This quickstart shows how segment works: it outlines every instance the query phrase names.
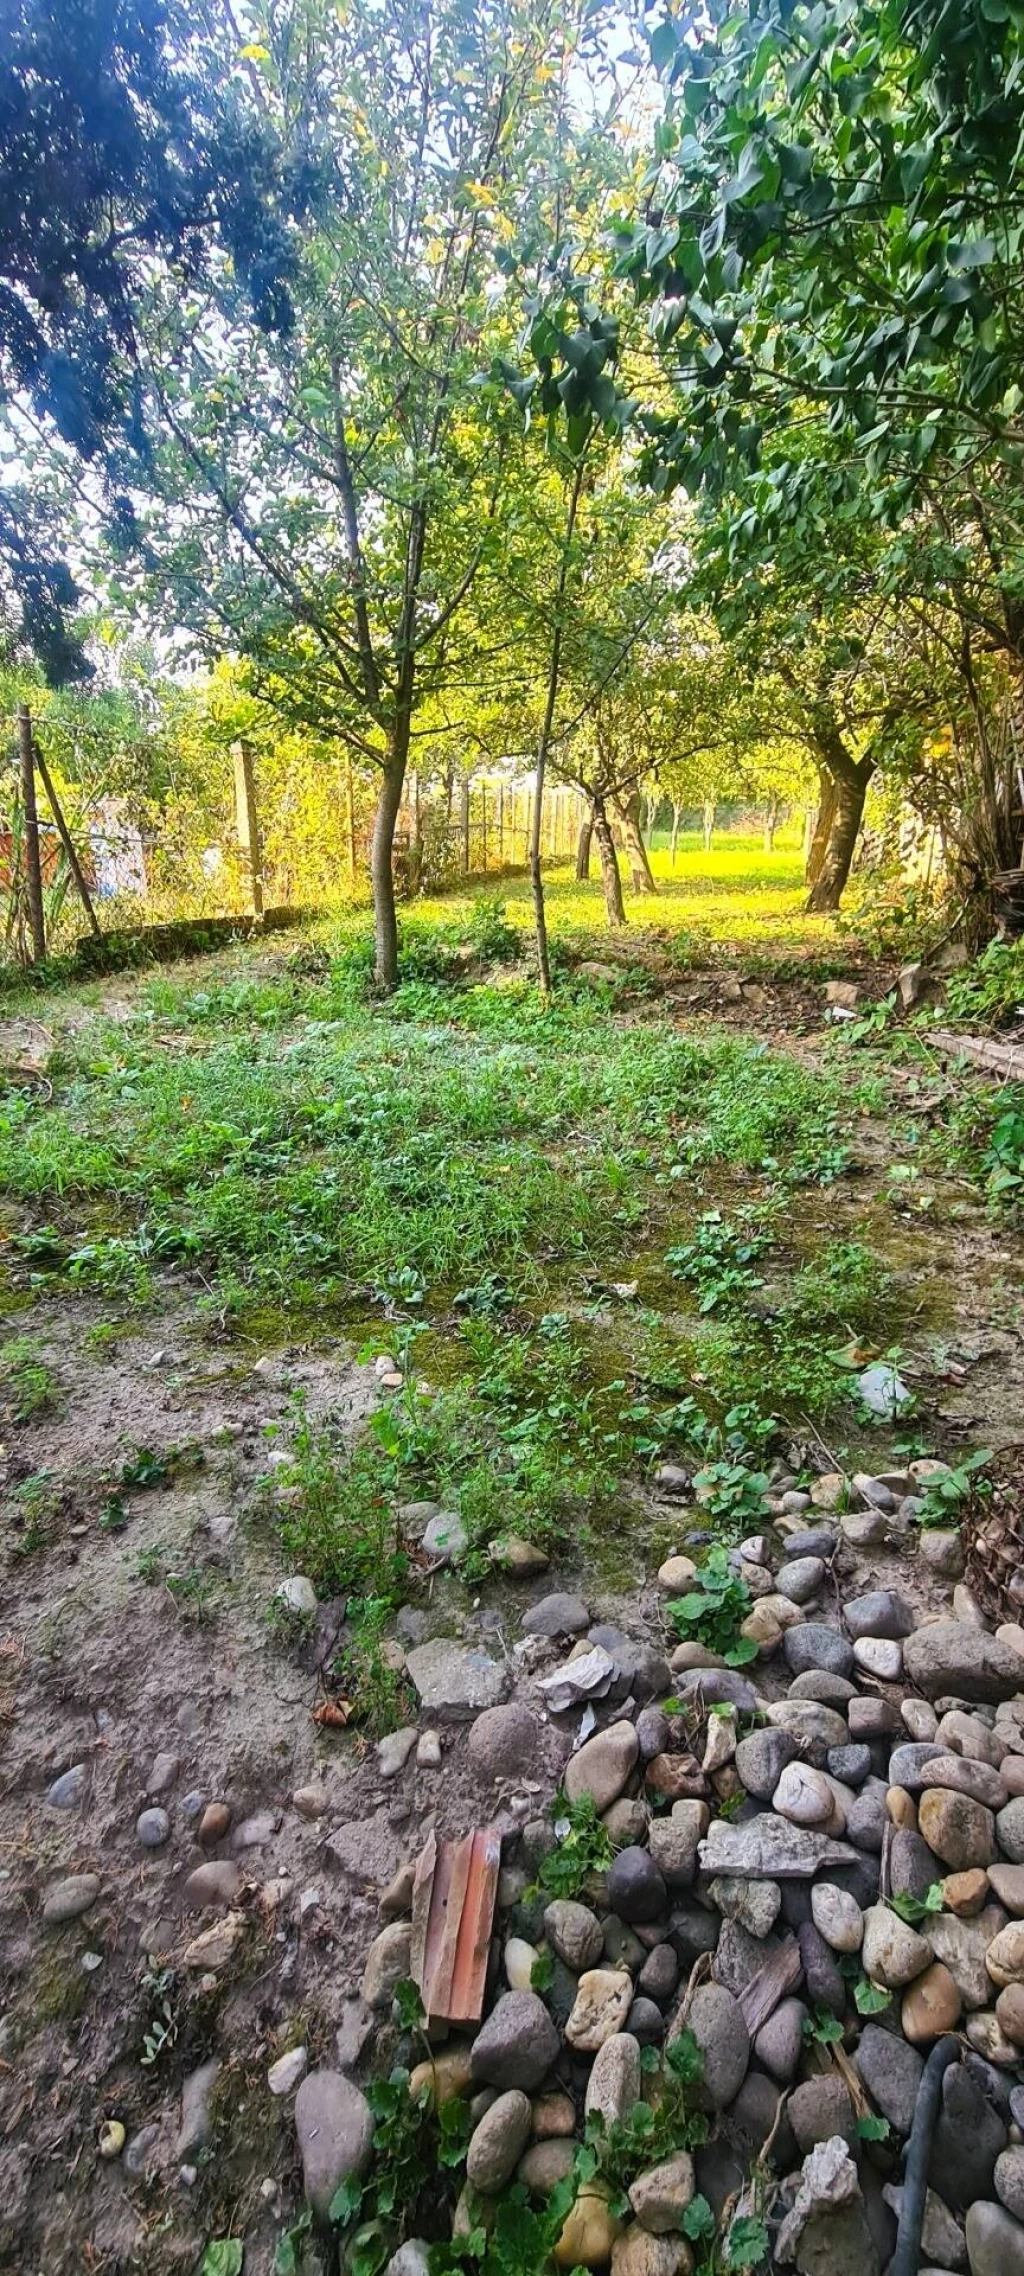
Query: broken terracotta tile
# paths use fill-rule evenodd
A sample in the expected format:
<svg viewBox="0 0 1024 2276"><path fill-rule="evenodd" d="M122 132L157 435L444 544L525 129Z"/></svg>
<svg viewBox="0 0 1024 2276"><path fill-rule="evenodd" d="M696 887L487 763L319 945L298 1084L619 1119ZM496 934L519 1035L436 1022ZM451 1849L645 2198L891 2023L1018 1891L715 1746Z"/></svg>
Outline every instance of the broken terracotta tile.
<svg viewBox="0 0 1024 2276"><path fill-rule="evenodd" d="M411 1967L428 2020L458 2023L478 2022L482 2016L489 1949L496 1900L501 1847L500 1829L490 1826L456 1841L438 1842L431 1833L417 1863L413 1885Z"/></svg>

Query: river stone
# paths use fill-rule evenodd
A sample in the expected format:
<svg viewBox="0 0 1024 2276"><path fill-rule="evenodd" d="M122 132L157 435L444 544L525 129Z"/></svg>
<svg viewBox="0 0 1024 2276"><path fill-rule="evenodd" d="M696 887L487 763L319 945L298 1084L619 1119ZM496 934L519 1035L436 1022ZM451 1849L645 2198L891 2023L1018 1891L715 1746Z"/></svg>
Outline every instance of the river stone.
<svg viewBox="0 0 1024 2276"><path fill-rule="evenodd" d="M634 1725L624 1720L613 1724L586 1741L566 1766L563 1778L564 1789L569 1801L579 1801L585 1794L592 1797L598 1812L607 1809L621 1794L638 1759L639 1746Z"/></svg>
<svg viewBox="0 0 1024 2276"><path fill-rule="evenodd" d="M174 2153L177 2159L188 2160L208 2142L211 2130L211 2097L222 2067L218 2059L213 2057L183 2079L180 2122Z"/></svg>
<svg viewBox="0 0 1024 2276"><path fill-rule="evenodd" d="M832 1950L839 1953L852 1953L860 1950L864 1929L863 1914L853 1897L832 1882L815 1882L811 1889L811 1908L814 1925Z"/></svg>
<svg viewBox="0 0 1024 2276"><path fill-rule="evenodd" d="M198 1865L186 1878L182 1891L183 1904L189 1909L204 1909L215 1906L227 1907L235 1902L242 1888L242 1875L238 1866L230 1860L217 1860Z"/></svg>
<svg viewBox="0 0 1024 2276"><path fill-rule="evenodd" d="M637 1977L637 1988L640 1993L662 2002L669 2000L677 1987L679 1975L679 1961L673 1946L667 1942L662 1942L654 1947L644 1962Z"/></svg>
<svg viewBox="0 0 1024 2276"><path fill-rule="evenodd" d="M674 1686L675 1694L683 1701L697 1700L705 1706L732 1705L741 1713L756 1714L759 1704L758 1694L750 1680L731 1668L708 1668L697 1664L681 1668Z"/></svg>
<svg viewBox="0 0 1024 2276"><path fill-rule="evenodd" d="M631 1797L623 1795L604 1812L602 1819L615 1848L641 1844L647 1838L649 1815L646 1803L638 1797Z"/></svg>
<svg viewBox="0 0 1024 2276"><path fill-rule="evenodd" d="M55 1779L47 1790L45 1798L48 1807L62 1811L70 1811L79 1807L85 1800L88 1783L88 1768L83 1762L71 1767Z"/></svg>
<svg viewBox="0 0 1024 2276"><path fill-rule="evenodd" d="M870 1775L872 1767L871 1749L865 1744L851 1744L830 1749L827 1756L827 1767L830 1775L847 1785L856 1788Z"/></svg>
<svg viewBox="0 0 1024 2276"><path fill-rule="evenodd" d="M1024 1798L1015 1797L999 1811L996 1821L996 1828L1000 1850L1013 1865L1024 1865Z"/></svg>
<svg viewBox="0 0 1024 2276"><path fill-rule="evenodd" d="M633 1998L632 1979L626 1970L599 1969L584 1971L579 1979L575 2001L565 2026L565 2035L571 2046L582 2052L594 2053L615 2033L622 2032Z"/></svg>
<svg viewBox="0 0 1024 2276"><path fill-rule="evenodd" d="M641 1995L634 1998L627 2014L625 2027L628 2034L635 2038L641 2046L659 2044L665 2034L665 2018L659 2005L649 1997Z"/></svg>
<svg viewBox="0 0 1024 2276"><path fill-rule="evenodd" d="M470 2139L466 2160L466 2175L471 2184L485 2194L497 2194L510 2178L527 2144L531 2133L532 2113L528 2096L518 2088L501 2093L481 2118Z"/></svg>
<svg viewBox="0 0 1024 2276"><path fill-rule="evenodd" d="M866 1974L873 1981L890 1990L901 1989L931 1965L933 1955L927 1940L884 1904L871 1906L864 1914L862 1952L862 1963Z"/></svg>
<svg viewBox="0 0 1024 2276"><path fill-rule="evenodd" d="M795 1760L799 1750L797 1739L788 1731L764 1727L743 1738L737 1746L735 1759L736 1771L742 1785L747 1793L770 1802L786 1767Z"/></svg>
<svg viewBox="0 0 1024 2276"><path fill-rule="evenodd" d="M948 1912L928 1917L920 1928L936 1959L944 1962L956 1983L965 2007L970 2010L985 2008L991 1997L991 1982L986 1965L986 1955L989 1947L1005 1925L1005 1915L1000 1907L991 1905L971 1918L960 1918Z"/></svg>
<svg viewBox="0 0 1024 2276"><path fill-rule="evenodd" d="M725 1919L737 1921L755 1938L764 1938L769 1934L778 1916L782 1900L782 1893L777 1883L722 1876L713 1881L708 1890L708 1897Z"/></svg>
<svg viewBox="0 0 1024 2276"><path fill-rule="evenodd" d="M653 2236L639 2222L635 2222L613 2243L611 2258L611 2276L688 2276L693 2264L689 2246L679 2235Z"/></svg>
<svg viewBox="0 0 1024 2276"><path fill-rule="evenodd" d="M953 1753L944 1753L926 1763L922 1773L924 1788L942 1788L965 1795L994 1811L999 1811L1009 1800L1007 1787L999 1772L988 1763Z"/></svg>
<svg viewBox="0 0 1024 2276"><path fill-rule="evenodd" d="M772 1798L772 1806L776 1813L798 1826L824 1826L832 1819L835 1809L834 1794L825 1776L809 1765L794 1760L784 1769Z"/></svg>
<svg viewBox="0 0 1024 2276"><path fill-rule="evenodd" d="M908 1681L933 1700L950 1693L967 1700L996 1704L1013 1699L1024 1687L1024 1662L1013 1649L971 1625L947 1619L924 1625L906 1640L903 1663Z"/></svg>
<svg viewBox="0 0 1024 2276"><path fill-rule="evenodd" d="M890 1700L865 1696L851 1700L846 1711L851 1740L859 1742L884 1738L898 1730L899 1720Z"/></svg>
<svg viewBox="0 0 1024 2276"><path fill-rule="evenodd" d="M878 1638L858 1638L853 1647L854 1659L857 1669L876 1680L891 1683L899 1681L903 1667L903 1649L901 1644L895 1641Z"/></svg>
<svg viewBox="0 0 1024 2276"><path fill-rule="evenodd" d="M508 1779L528 1777L535 1772L541 1754L542 1733L540 1724L523 1702L514 1700L509 1703L488 1709L473 1722L468 1737L468 1753L470 1761L479 1775L487 1780Z"/></svg>
<svg viewBox="0 0 1024 2276"><path fill-rule="evenodd" d="M694 2197L695 2183L693 2160L687 2152L681 2150L640 2174L628 2190L630 2204L643 2228L655 2236L678 2235L683 2215Z"/></svg>
<svg viewBox="0 0 1024 2276"><path fill-rule="evenodd" d="M53 1885L45 1896L42 1909L43 1920L49 1925L59 1926L81 1917L95 1902L99 1894L101 1883L99 1875L90 1872L66 1877Z"/></svg>
<svg viewBox="0 0 1024 2276"><path fill-rule="evenodd" d="M789 1700L807 1700L833 1709L845 1717L858 1699L855 1685L847 1678L833 1674L821 1669L809 1669L793 1679L789 1686Z"/></svg>
<svg viewBox="0 0 1024 2276"><path fill-rule="evenodd" d="M963 2228L954 2218L937 2193L929 2188L926 2195L921 2237L921 2250L929 2261L944 2269L960 2271L966 2267L966 2244ZM891 2184L883 2188L884 2199L899 2220L902 2209L904 2191L902 2186Z"/></svg>
<svg viewBox="0 0 1024 2276"><path fill-rule="evenodd" d="M715 1980L721 1983L737 1997L771 1957L774 1947L754 1936L736 1919L728 1919L723 1922L715 1954L714 1969Z"/></svg>
<svg viewBox="0 0 1024 2276"><path fill-rule="evenodd" d="M683 1800L673 1805L670 1815L652 1818L649 1826L648 1841L650 1856L664 1882L672 1889L690 1886L695 1875L698 1845L708 1827L709 1815L707 1805L699 1801Z"/></svg>
<svg viewBox="0 0 1024 2276"><path fill-rule="evenodd" d="M924 2068L922 2057L896 2032L873 2023L866 2023L862 2029L854 2059L857 2069L872 2100L897 2133L906 2136L910 2132Z"/></svg>
<svg viewBox="0 0 1024 2276"><path fill-rule="evenodd" d="M606 1900L611 1910L628 1923L645 1923L655 1919L664 1911L666 1902L666 1884L653 1858L646 1848L632 1847L619 1851L607 1872L605 1887Z"/></svg>
<svg viewBox="0 0 1024 2276"><path fill-rule="evenodd" d="M532 1991L506 1993L499 1998L473 2042L471 2057L473 2079L483 2084L492 2084L504 2089L517 2087L528 2093L538 2086L559 2056L559 2035L542 2000Z"/></svg>
<svg viewBox="0 0 1024 2276"><path fill-rule="evenodd" d="M308 2053L304 2045L288 2050L271 2065L267 2074L267 2085L270 2093L279 2098L291 2093L304 2075L308 2065Z"/></svg>
<svg viewBox="0 0 1024 2276"><path fill-rule="evenodd" d="M965 2229L971 2276L1024 2276L1024 2227L1003 2206L988 2202L974 2202L967 2211Z"/></svg>
<svg viewBox="0 0 1024 2276"><path fill-rule="evenodd" d="M801 2000L792 1997L784 2000L761 2028L754 2041L753 2051L756 2059L780 2085L787 2085L795 2075L804 2050L803 2026L808 2010Z"/></svg>
<svg viewBox="0 0 1024 2276"><path fill-rule="evenodd" d="M991 2196L995 2159L1007 2145L1007 2128L988 2100L980 2084L964 2064L954 2064L944 2073L939 2113L935 2129L928 2172L929 2185L936 2187L946 2203L956 2208L970 2204L975 2198Z"/></svg>
<svg viewBox="0 0 1024 2276"><path fill-rule="evenodd" d="M620 2031L607 2038L596 2053L587 2084L584 2107L587 2118L594 2112L600 2113L606 2127L625 2119L641 2097L642 2077L639 2041L629 2033Z"/></svg>
<svg viewBox="0 0 1024 2276"><path fill-rule="evenodd" d="M325 2220L334 2195L344 2180L362 2174L372 2148L373 2118L364 2096L343 2074L325 2069L308 2073L299 2086L293 2110L307 2198L318 2217Z"/></svg>
<svg viewBox="0 0 1024 2276"><path fill-rule="evenodd" d="M532 2194L545 2198L550 2197L559 2184L566 2179L572 2170L578 2144L567 2139L552 2138L534 2141L523 2155L516 2170L516 2178L526 2186Z"/></svg>
<svg viewBox="0 0 1024 2276"><path fill-rule="evenodd" d="M900 1828L893 1835L889 1856L890 1884L892 1895L909 1895L921 1900L926 1897L931 1886L942 1877L942 1866L920 1834Z"/></svg>
<svg viewBox="0 0 1024 2276"><path fill-rule="evenodd" d="M1024 1920L1014 1920L997 1931L986 1949L986 1966L993 1983L1000 1987L1024 1983Z"/></svg>
<svg viewBox="0 0 1024 2276"><path fill-rule="evenodd" d="M642 1709L636 1720L636 1728L640 1760L647 1762L668 1749L670 1740L670 1729L669 1720L663 1709L654 1703Z"/></svg>
<svg viewBox="0 0 1024 2276"><path fill-rule="evenodd" d="M573 2270L577 2267L599 2268L608 2265L614 2244L621 2231L621 2223L609 2206L609 2186L598 2178L583 2185L569 2212L552 2253L557 2267Z"/></svg>
<svg viewBox="0 0 1024 2276"><path fill-rule="evenodd" d="M881 1852L887 1824L887 1789L883 1782L871 1778L853 1797L845 1811L847 1838L861 1849L877 1854Z"/></svg>
<svg viewBox="0 0 1024 2276"><path fill-rule="evenodd" d="M798 1751L818 1768L823 1767L829 1748L846 1743L849 1736L848 1727L841 1713L822 1704L807 1699L787 1698L769 1706L765 1712L769 1726L787 1731L798 1740Z"/></svg>
<svg viewBox="0 0 1024 2276"><path fill-rule="evenodd" d="M936 1961L907 1988L901 2006L901 2027L910 2044L925 2046L955 2029L959 2022L962 2009L961 1995L952 1975L942 1962Z"/></svg>
<svg viewBox="0 0 1024 2276"><path fill-rule="evenodd" d="M683 1969L688 1972L700 1956L714 1951L720 1931L720 1921L717 1914L695 1899L684 1895L674 1898L669 1920L669 1936Z"/></svg>
<svg viewBox="0 0 1024 2276"><path fill-rule="evenodd" d="M721 1819L712 1820L707 1839L699 1846L699 1862L706 1873L760 1879L809 1878L822 1868L856 1862L856 1851L817 1830L792 1825L766 1812L747 1824L730 1824Z"/></svg>
<svg viewBox="0 0 1024 2276"><path fill-rule="evenodd" d="M580 1635L590 1626L591 1617L588 1607L577 1595L565 1592L554 1592L546 1595L524 1613L522 1623L524 1633L548 1637Z"/></svg>
<svg viewBox="0 0 1024 2276"><path fill-rule="evenodd" d="M694 2099L704 2111L715 2111L726 2107L735 2097L746 2073L750 2051L749 2033L738 2001L722 1986L712 1983L699 1986L693 1996L684 2026L693 2032L704 2058L703 2074L693 2090ZM670 2042L678 2034L674 2025L669 2035Z"/></svg>
<svg viewBox="0 0 1024 2276"><path fill-rule="evenodd" d="M1024 2221L1024 2148L1014 2147L1001 2153L996 2161L994 2171L994 2182L997 2195L1004 2206L1017 2220Z"/></svg>
<svg viewBox="0 0 1024 2276"><path fill-rule="evenodd" d="M855 1641L861 1638L877 1638L900 1641L913 1633L914 1621L912 1610L897 1592L884 1590L875 1590L846 1602L843 1607L843 1617L849 1635Z"/></svg>
<svg viewBox="0 0 1024 2276"><path fill-rule="evenodd" d="M797 1938L807 1996L813 2007L825 2010L842 2020L846 2010L846 1989L844 1980L832 1952L811 1920L798 1923Z"/></svg>
<svg viewBox="0 0 1024 2276"><path fill-rule="evenodd" d="M938 1718L933 1707L924 1699L908 1698L901 1702L900 1716L913 1741L921 1743L935 1741L938 1725Z"/></svg>
<svg viewBox="0 0 1024 2276"><path fill-rule="evenodd" d="M811 1558L827 1561L833 1556L836 1546L836 1535L834 1529L827 1527L814 1527L787 1533L785 1545L788 1561Z"/></svg>
<svg viewBox="0 0 1024 2276"><path fill-rule="evenodd" d="M598 1962L603 1953L604 1939L602 1925L589 1907L571 1900L554 1900L544 1911L544 1927L547 1940L559 1958L577 1974Z"/></svg>
<svg viewBox="0 0 1024 2276"><path fill-rule="evenodd" d="M987 1879L992 1893L1011 1915L1018 1917L1024 1916L1024 1865L996 1862L987 1869Z"/></svg>
<svg viewBox="0 0 1024 2276"><path fill-rule="evenodd" d="M793 2089L787 2105L787 2116L800 2151L803 2156L817 2144L839 2134L852 2148L856 2141L856 2114L849 2090L839 2075L824 2075L807 2081Z"/></svg>
<svg viewBox="0 0 1024 2276"><path fill-rule="evenodd" d="M378 1935L367 1952L361 1986L361 1996L367 2006L376 2011L382 2011L390 2006L397 1984L410 1975L411 1923L405 1919L388 1924Z"/></svg>
<svg viewBox="0 0 1024 2276"><path fill-rule="evenodd" d="M469 1722L487 1709L503 1704L511 1687L511 1671L505 1663L492 1660L482 1649L465 1647L448 1638L436 1638L411 1650L406 1657L406 1670L415 1689L423 1712L437 1722Z"/></svg>
<svg viewBox="0 0 1024 2276"><path fill-rule="evenodd" d="M819 1592L825 1579L825 1563L819 1556L811 1554L789 1558L778 1570L775 1583L778 1592L799 1605L805 1604Z"/></svg>
<svg viewBox="0 0 1024 2276"><path fill-rule="evenodd" d="M929 1788L921 1796L918 1813L920 1834L932 1850L951 1870L959 1871L988 1866L995 1856L995 1824L991 1810L966 1795L941 1788Z"/></svg>
<svg viewBox="0 0 1024 2276"><path fill-rule="evenodd" d="M852 1647L839 1630L821 1622L811 1622L787 1629L783 1641L783 1654L791 1673L796 1675L812 1668L850 1677L854 1665Z"/></svg>
<svg viewBox="0 0 1024 2276"><path fill-rule="evenodd" d="M136 1834L141 1845L148 1849L156 1849L164 1846L170 1837L170 1820L167 1812L162 1807L153 1807L142 1810L136 1821Z"/></svg>

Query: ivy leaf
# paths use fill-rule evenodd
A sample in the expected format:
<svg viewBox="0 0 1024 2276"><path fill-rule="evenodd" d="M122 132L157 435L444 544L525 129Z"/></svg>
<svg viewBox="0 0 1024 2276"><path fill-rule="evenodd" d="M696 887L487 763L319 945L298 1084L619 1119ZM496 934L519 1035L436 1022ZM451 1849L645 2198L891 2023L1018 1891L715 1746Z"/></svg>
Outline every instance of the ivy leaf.
<svg viewBox="0 0 1024 2276"><path fill-rule="evenodd" d="M891 2005L891 1994L882 1987L874 1984L864 1977L854 1988L854 2001L859 2013L868 2016L883 2012Z"/></svg>
<svg viewBox="0 0 1024 2276"><path fill-rule="evenodd" d="M682 2216L680 2224L682 2231L690 2241L695 2241L715 2236L715 2218L711 2207L705 2196L698 2194L691 2201Z"/></svg>

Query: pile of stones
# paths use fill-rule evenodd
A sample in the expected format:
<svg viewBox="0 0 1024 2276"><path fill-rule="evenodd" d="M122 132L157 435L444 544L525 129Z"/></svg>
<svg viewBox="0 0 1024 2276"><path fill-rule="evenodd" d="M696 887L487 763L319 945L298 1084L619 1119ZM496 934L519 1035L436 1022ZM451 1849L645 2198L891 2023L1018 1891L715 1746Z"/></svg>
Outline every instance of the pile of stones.
<svg viewBox="0 0 1024 2276"><path fill-rule="evenodd" d="M440 2033L432 2062L413 2081L468 2100L473 2127L454 2233L485 2225L514 2180L541 2202L570 2174L591 2113L610 2124L658 2093L660 2062L683 2030L693 2034L702 2060L691 2103L708 2118L707 2140L635 2174L625 2210L598 2178L582 2184L553 2251L556 2263L633 2276L686 2276L698 2263L684 2218L698 2194L712 2207L725 2252L734 2218L754 2212L766 2223L766 2266L832 2276L880 2276L893 2251L902 2197L902 2161L928 2051L944 2033L960 2034L961 2058L946 2071L930 2159L921 2262L935 2275L1024 2276L1024 1632L989 1632L961 1585L950 1617L924 1618L894 1588L843 1597L844 1568L877 1517L895 1538L921 1476L858 1481L854 1508L832 1515L849 1482L818 1481L816 1507L774 1505L771 1526L731 1554L751 1590L757 1660L738 1670L698 1644L645 1643L593 1622L581 1598L550 1594L531 1606L509 1663L487 1662L515 1691L478 1706L425 1701L431 1720L470 1719L469 1755L493 1775L504 1853L485 2013L477 2032ZM308 2195L318 2211L370 2155L370 2116L359 2088L339 2072L313 2070L299 2085L294 2112ZM565 1827L539 1815L522 1773L555 1745L568 1805L589 1799L612 1839L613 1861L572 1896L547 1901L537 1879ZM410 1971L411 1862L381 1898L384 1924L367 1957L362 1993L387 2040L396 1985ZM673 1555L657 1577L665 1604L693 1584L695 1562ZM396 2254L391 2276L417 2276L428 2244L415 2238ZM955 1533L923 1560L955 1574Z"/></svg>

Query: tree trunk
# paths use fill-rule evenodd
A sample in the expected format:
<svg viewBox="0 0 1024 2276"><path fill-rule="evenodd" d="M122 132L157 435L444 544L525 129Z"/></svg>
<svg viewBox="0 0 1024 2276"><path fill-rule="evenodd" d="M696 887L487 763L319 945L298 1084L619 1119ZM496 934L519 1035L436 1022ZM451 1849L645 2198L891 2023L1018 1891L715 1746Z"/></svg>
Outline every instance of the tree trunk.
<svg viewBox="0 0 1024 2276"><path fill-rule="evenodd" d="M678 842L681 819L682 809L678 802L673 802L673 809L670 852L671 867L676 867Z"/></svg>
<svg viewBox="0 0 1024 2276"><path fill-rule="evenodd" d="M713 796L704 800L702 811L702 829L703 845L705 853L711 853L716 816L717 802Z"/></svg>
<svg viewBox="0 0 1024 2276"><path fill-rule="evenodd" d="M594 820L592 809L585 814L580 825L577 844L575 876L578 882L589 880L591 848Z"/></svg>
<svg viewBox="0 0 1024 2276"><path fill-rule="evenodd" d="M462 858L462 874L468 877L470 870L470 843L471 829L470 806L470 784L466 778L461 785L461 813L460 818Z"/></svg>
<svg viewBox="0 0 1024 2276"><path fill-rule="evenodd" d="M568 578L570 554L583 479L583 461L581 457L576 464L568 502L557 589L545 706L538 746L529 858L538 958L539 979L542 996L548 998L551 992L551 975L541 861L541 840L545 775L560 681L560 667L564 628L563 614Z"/></svg>
<svg viewBox="0 0 1024 2276"><path fill-rule="evenodd" d="M655 893L657 889L640 827L640 793L634 790L628 799L619 798L614 801L614 808L619 821L629 864L633 891Z"/></svg>
<svg viewBox="0 0 1024 2276"><path fill-rule="evenodd" d="M593 807L593 829L597 840L608 923L612 929L621 929L627 922L623 899L621 880L614 841L604 801L596 798Z"/></svg>
<svg viewBox="0 0 1024 2276"><path fill-rule="evenodd" d="M860 828L871 769L862 774L843 776L835 781L835 810L827 845L806 905L809 912L825 913L837 910L848 878Z"/></svg>
<svg viewBox="0 0 1024 2276"><path fill-rule="evenodd" d="M769 799L765 812L763 831L764 850L768 852L773 851L776 830L778 823L780 801L775 795Z"/></svg>
<svg viewBox="0 0 1024 2276"><path fill-rule="evenodd" d="M20 758L27 903L29 913L33 962L45 960L46 948L43 893L35 781L32 724L28 707L23 703L18 710L18 737Z"/></svg>
<svg viewBox="0 0 1024 2276"><path fill-rule="evenodd" d="M370 865L375 924L375 977L380 988L390 991L398 984L398 931L393 872L393 852L395 829L402 800L409 736L409 720L396 722L379 795L372 834Z"/></svg>
<svg viewBox="0 0 1024 2276"><path fill-rule="evenodd" d="M834 777L822 766L819 770L820 785L818 805L811 832L806 861L805 877L808 885L813 888L817 882L830 838L837 805L837 788Z"/></svg>
<svg viewBox="0 0 1024 2276"><path fill-rule="evenodd" d="M354 884L356 873L356 836L353 771L351 752L346 754L346 787L348 866L350 883Z"/></svg>

